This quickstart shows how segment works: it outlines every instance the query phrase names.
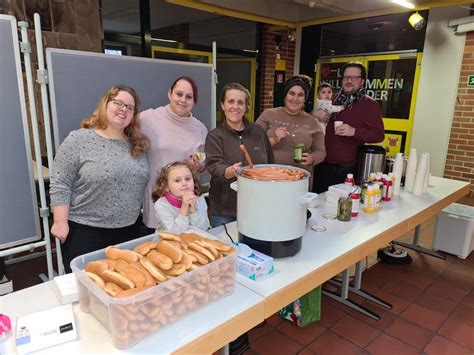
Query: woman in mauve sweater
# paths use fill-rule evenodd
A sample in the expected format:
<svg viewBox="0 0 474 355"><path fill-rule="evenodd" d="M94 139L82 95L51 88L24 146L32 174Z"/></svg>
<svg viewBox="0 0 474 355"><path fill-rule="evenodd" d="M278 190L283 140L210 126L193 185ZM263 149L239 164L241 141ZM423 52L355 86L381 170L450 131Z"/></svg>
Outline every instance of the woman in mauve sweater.
<svg viewBox="0 0 474 355"><path fill-rule="evenodd" d="M207 129L204 124L192 115L192 110L198 98L196 83L190 77L179 77L172 85L168 92L169 104L158 108L145 110L140 115L142 133L148 137L150 145L147 155L150 168L150 179L145 192L143 207L143 222L146 227L150 228L149 232L153 233L158 224L155 214L152 194L158 174L164 166L172 162L185 160L200 173L205 168L196 157L194 153L202 152L207 133Z"/></svg>
<svg viewBox="0 0 474 355"><path fill-rule="evenodd" d="M244 115L250 109L250 93L243 85L236 83L226 84L223 89L220 103L224 118L220 126L211 131L207 136L205 148L207 170L212 176L209 194L211 226L215 227L236 220L237 195L235 191L230 188L230 183L236 180L236 172L245 160L244 155L240 149L240 144L244 143L254 164L273 163L273 154L269 140L263 129L259 126L248 122Z"/></svg>
<svg viewBox="0 0 474 355"><path fill-rule="evenodd" d="M318 122L314 117L303 110L305 102L308 97L311 84L311 78L301 75L292 78L287 81L285 85L284 96L284 106L265 110L259 117L256 123L264 128L269 137L272 146L275 159L275 163L295 166L303 168L311 172L313 167L323 161L326 155L324 139L324 134L320 128ZM302 162L298 163L294 162L294 146L297 144L304 144L305 150L302 158Z"/></svg>

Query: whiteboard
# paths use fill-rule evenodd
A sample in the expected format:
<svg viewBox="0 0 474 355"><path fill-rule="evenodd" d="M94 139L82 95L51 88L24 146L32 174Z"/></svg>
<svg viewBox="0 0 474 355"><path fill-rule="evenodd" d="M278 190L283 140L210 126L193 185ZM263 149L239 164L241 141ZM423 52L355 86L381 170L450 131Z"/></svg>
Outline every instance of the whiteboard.
<svg viewBox="0 0 474 355"><path fill-rule="evenodd" d="M41 239L41 231L39 221L37 197L33 177L32 161L28 131L28 127L19 50L16 19L12 16L0 15L0 125L0 249L7 248Z"/></svg>
<svg viewBox="0 0 474 355"><path fill-rule="evenodd" d="M100 98L109 87L116 85L124 85L132 87L136 90L141 102L141 110L159 107L168 103L167 93L173 82L182 75L192 77L198 88L198 101L193 110L193 115L206 125L209 131L215 118L212 114L212 65L207 64L110 55L106 54L51 48L46 49L49 78L49 85L54 136L56 149L71 130L79 129L81 120L93 113Z"/></svg>

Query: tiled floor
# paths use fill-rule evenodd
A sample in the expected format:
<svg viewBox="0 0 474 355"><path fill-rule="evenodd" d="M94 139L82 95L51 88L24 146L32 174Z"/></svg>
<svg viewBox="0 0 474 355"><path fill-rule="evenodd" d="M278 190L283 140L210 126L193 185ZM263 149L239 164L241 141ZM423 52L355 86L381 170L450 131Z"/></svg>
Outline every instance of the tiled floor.
<svg viewBox="0 0 474 355"><path fill-rule="evenodd" d="M291 323L273 315L263 326L250 331L251 349L245 354L336 354L404 354L445 354L449 355L474 354L474 252L465 261L449 254L446 261L422 254L409 251L414 263L404 266L394 266L383 264L376 264L364 273L362 287L393 304L393 310L385 310L366 301L362 305L382 315L381 320L375 321L324 296L322 300L322 319L318 322L301 329Z"/></svg>

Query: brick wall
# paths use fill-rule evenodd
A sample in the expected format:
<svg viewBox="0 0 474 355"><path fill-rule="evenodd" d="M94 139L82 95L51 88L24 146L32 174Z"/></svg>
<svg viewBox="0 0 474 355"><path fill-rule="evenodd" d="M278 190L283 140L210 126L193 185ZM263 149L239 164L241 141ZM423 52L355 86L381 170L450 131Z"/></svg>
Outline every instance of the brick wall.
<svg viewBox="0 0 474 355"><path fill-rule="evenodd" d="M260 111L273 107L273 93L274 79L275 61L277 58L277 54L279 54L281 59L286 61L286 77L287 79L293 75L295 51L295 42L288 41L288 35L293 32L293 30L283 29L275 29L269 25L264 25L262 31L262 44L261 49L262 53L260 67L264 69L261 71L260 101ZM281 41L278 45L275 39L276 36L281 36Z"/></svg>
<svg viewBox="0 0 474 355"><path fill-rule="evenodd" d="M474 198L474 87L467 87L468 75L474 75L474 32L467 33L463 58L458 87L458 92L448 149L444 175L447 178L451 178L471 182L471 191L470 196Z"/></svg>
<svg viewBox="0 0 474 355"><path fill-rule="evenodd" d="M40 136L40 146L42 155L46 155L46 143L44 135L44 124L40 91L40 87L36 82L37 57L36 42L34 35L34 12L40 13L43 42L43 47L48 47L78 50L93 52L102 52L103 34L100 11L99 0L84 0L80 1L66 0L12 0L4 2L0 1L0 13L15 16L18 21L25 21L29 23L28 36L32 49L31 56L37 114ZM25 83L25 93L27 108L29 104ZM29 119L30 131L31 133L31 119ZM31 146L33 151L33 142L31 138ZM28 116L30 116L29 109L27 109Z"/></svg>

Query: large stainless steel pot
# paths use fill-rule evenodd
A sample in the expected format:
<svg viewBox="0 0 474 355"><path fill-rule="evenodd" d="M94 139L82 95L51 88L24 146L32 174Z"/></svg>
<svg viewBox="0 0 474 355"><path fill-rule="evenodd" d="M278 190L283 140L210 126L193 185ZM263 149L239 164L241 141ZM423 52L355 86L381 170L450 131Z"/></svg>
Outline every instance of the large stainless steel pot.
<svg viewBox="0 0 474 355"><path fill-rule="evenodd" d="M296 169L304 172L304 178L296 181L264 181L256 180L240 175L249 167L240 168L237 173L237 181L231 184L231 188L237 191L237 223L239 234L239 241L248 245L252 248L274 257L285 257L295 255L301 248L301 241L306 229L307 213L307 206L314 207L317 203L317 194L308 191L310 173L306 170L291 166L262 164L254 167L261 167L276 166L287 169Z"/></svg>

